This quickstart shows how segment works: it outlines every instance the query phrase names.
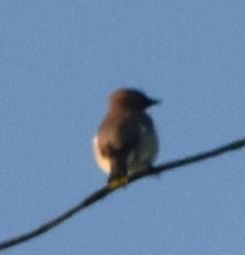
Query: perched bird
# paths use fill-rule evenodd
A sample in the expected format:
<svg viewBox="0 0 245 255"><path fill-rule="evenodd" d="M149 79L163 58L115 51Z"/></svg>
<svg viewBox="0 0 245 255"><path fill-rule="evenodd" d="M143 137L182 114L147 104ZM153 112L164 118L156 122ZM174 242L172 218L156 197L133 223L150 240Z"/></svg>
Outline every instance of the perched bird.
<svg viewBox="0 0 245 255"><path fill-rule="evenodd" d="M127 178L141 171L145 171L149 168L150 169L158 151L158 140L152 119L145 111L149 107L159 103L159 101L148 97L142 92L136 89L124 88L115 91L110 97L109 110L96 135L93 140L93 147L96 161L103 171L109 174L109 183L119 178L123 177Z"/></svg>

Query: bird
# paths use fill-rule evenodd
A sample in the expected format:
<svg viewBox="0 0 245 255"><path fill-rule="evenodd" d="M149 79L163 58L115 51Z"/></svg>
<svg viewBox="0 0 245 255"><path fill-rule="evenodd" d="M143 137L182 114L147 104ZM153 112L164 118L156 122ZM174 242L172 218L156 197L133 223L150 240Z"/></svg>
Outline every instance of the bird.
<svg viewBox="0 0 245 255"><path fill-rule="evenodd" d="M158 152L159 147L159 143L153 120L146 111L151 106L159 104L159 100L148 97L145 93L137 89L131 88L119 88L110 95L108 111L97 132L93 139L93 148L95 159L99 167L109 176L108 180L108 184L114 184L111 186L116 187L127 183L129 178L138 173L151 169L153 163Z"/></svg>

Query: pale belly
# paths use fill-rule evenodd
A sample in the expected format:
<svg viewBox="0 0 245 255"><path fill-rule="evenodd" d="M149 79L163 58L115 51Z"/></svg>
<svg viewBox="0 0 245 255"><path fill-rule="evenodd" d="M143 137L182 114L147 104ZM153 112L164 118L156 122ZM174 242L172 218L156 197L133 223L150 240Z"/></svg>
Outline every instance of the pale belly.
<svg viewBox="0 0 245 255"><path fill-rule="evenodd" d="M157 154L158 150L158 141L156 133L154 132L149 133L147 130L142 127L142 138L141 142L135 150L130 153L127 160L127 172L129 176L130 176L138 172L143 171L150 166L151 166ZM98 139L96 135L93 140L93 148L96 161L98 165L102 170L104 172L109 175L111 172L111 166L109 158L102 156L99 150L98 143Z"/></svg>
<svg viewBox="0 0 245 255"><path fill-rule="evenodd" d="M93 140L93 146L94 154L96 161L98 165L102 170L104 172L109 175L111 171L111 167L109 158L105 157L102 156L99 150L98 142L98 138L96 135Z"/></svg>

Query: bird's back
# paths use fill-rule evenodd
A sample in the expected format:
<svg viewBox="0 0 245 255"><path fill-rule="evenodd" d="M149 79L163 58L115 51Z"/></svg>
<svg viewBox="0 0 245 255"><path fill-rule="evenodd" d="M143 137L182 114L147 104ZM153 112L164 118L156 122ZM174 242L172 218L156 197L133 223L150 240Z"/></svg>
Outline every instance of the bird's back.
<svg viewBox="0 0 245 255"><path fill-rule="evenodd" d="M152 162L155 157L158 148L157 139L153 124L151 118L145 113L139 113L137 114L123 114L119 117L108 114L100 128L97 136L94 141L95 153L96 159L101 168L106 172L110 174L123 175L138 171L140 168L144 168Z"/></svg>

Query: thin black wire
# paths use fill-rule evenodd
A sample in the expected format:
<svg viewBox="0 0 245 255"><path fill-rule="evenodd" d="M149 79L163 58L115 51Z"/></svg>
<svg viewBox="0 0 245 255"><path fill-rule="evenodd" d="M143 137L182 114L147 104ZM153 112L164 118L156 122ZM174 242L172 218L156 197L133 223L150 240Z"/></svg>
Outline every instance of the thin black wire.
<svg viewBox="0 0 245 255"><path fill-rule="evenodd" d="M81 202L65 212L53 219L47 222L32 230L9 239L0 243L0 250L4 250L30 240L41 235L55 227L71 217L83 209L88 207L101 199L105 197L120 187L113 189L108 186L103 187L86 198ZM196 163L200 161L219 156L230 151L234 151L240 149L245 146L245 138L244 138L225 145L218 147L214 149L197 154L177 160L171 161L153 168L149 171L143 172L139 174L135 175L130 178L128 183L131 183L139 179L147 176L154 175L158 174L164 171L170 170L184 166L190 164Z"/></svg>

